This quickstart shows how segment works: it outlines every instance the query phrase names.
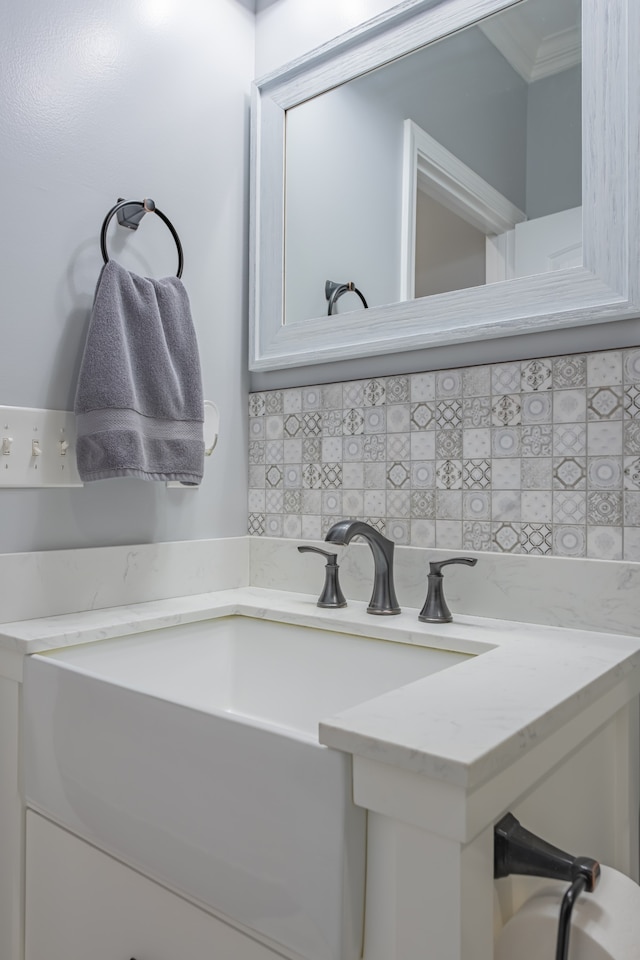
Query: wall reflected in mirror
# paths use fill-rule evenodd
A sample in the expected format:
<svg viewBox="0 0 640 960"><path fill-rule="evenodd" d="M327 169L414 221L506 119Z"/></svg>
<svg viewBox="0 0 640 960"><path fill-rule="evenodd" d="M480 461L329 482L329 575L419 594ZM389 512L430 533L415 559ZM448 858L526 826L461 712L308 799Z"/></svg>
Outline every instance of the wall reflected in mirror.
<svg viewBox="0 0 640 960"><path fill-rule="evenodd" d="M326 315L325 282L354 282L371 307L581 265L581 0L524 0L497 15L287 110L285 189L285 323L291 323ZM350 292L340 298L335 314L364 309L358 297Z"/></svg>

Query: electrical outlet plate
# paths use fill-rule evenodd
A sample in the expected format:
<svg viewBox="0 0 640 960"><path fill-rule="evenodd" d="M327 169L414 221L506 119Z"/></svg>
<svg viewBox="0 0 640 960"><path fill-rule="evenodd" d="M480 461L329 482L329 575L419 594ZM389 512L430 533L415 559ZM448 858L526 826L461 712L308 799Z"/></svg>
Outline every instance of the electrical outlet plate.
<svg viewBox="0 0 640 960"><path fill-rule="evenodd" d="M75 416L69 411L0 406L0 487L22 488L27 487L77 487L84 486L77 472Z"/></svg>

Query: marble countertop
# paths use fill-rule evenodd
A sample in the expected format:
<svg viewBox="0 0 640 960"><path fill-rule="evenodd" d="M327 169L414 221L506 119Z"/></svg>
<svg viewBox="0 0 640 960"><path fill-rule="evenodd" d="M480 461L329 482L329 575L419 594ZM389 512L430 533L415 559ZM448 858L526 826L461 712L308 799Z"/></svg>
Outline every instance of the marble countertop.
<svg viewBox="0 0 640 960"><path fill-rule="evenodd" d="M356 635L421 645L473 655L468 660L326 719L320 725L319 742L341 750L472 789L490 779L609 692L623 685L628 699L640 692L640 638L458 615L453 623L438 625L419 623L416 609L405 609L399 616L377 617L366 614L366 603L352 601L341 610L320 610L312 596L254 587L236 589L29 620L0 624L0 649L26 655L210 618L235 614L310 626L314 625Z"/></svg>

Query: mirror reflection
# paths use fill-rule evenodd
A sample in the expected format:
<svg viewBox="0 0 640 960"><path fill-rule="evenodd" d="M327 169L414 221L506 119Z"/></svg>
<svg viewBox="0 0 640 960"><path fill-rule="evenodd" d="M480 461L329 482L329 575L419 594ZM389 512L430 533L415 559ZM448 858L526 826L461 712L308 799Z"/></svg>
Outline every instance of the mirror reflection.
<svg viewBox="0 0 640 960"><path fill-rule="evenodd" d="M581 265L581 73L580 0L525 0L501 13L286 111L285 322L290 323L328 314L327 284L353 284L362 295L348 289L331 305L333 314L365 309L361 300L375 306Z"/></svg>

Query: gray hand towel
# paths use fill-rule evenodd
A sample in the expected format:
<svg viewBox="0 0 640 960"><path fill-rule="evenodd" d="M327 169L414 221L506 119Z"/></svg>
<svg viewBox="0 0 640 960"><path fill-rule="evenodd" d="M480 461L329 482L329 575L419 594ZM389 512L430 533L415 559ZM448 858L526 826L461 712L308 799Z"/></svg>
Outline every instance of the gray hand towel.
<svg viewBox="0 0 640 960"><path fill-rule="evenodd" d="M111 477L134 476L149 480L176 480L196 485L202 480L204 459L203 421L204 411L201 372L196 337L186 290L177 276L156 280L140 277L124 269L114 260L106 262L98 282L75 398L78 471L83 482Z"/></svg>

